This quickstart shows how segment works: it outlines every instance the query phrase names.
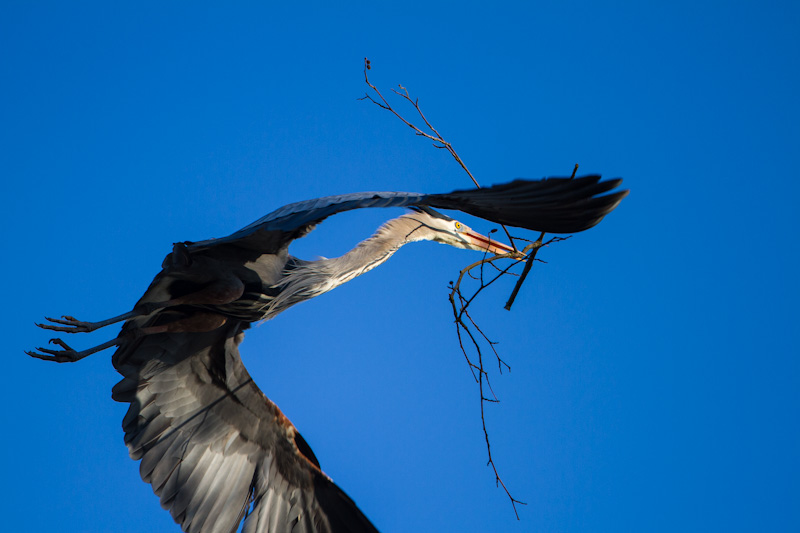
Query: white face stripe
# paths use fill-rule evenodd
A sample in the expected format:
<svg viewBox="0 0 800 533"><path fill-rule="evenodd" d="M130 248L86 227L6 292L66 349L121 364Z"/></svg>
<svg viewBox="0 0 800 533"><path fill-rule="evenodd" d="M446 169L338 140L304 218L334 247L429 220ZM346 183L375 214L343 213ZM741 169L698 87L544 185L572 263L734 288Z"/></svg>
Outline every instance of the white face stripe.
<svg viewBox="0 0 800 533"><path fill-rule="evenodd" d="M473 230L468 226L454 219L445 216L431 209L425 209L413 208L414 213L404 216L420 225L415 227L406 235L407 242L423 239L428 239L460 248L492 253L497 255L515 252L513 248L505 244L489 238ZM423 229L429 232L427 236L415 238L415 233Z"/></svg>

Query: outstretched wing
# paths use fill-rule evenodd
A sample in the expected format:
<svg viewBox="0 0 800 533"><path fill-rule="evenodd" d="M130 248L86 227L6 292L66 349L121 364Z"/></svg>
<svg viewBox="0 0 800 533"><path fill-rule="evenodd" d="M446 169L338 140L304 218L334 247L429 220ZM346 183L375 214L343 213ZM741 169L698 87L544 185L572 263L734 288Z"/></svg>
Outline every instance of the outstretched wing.
<svg viewBox="0 0 800 533"><path fill-rule="evenodd" d="M599 223L605 215L612 211L627 194L628 190L605 194L621 185L622 179L602 181L599 175L591 175L578 178L549 178L541 180L517 180L510 183L479 189L465 190L442 194L428 194L397 192L367 192L325 197L286 205L228 236L189 244L190 250L202 249L222 244L235 244L271 251L281 245L304 234L327 217L337 213L360 208L387 207L426 206L458 210L497 223L552 233L573 233L585 230Z"/></svg>
<svg viewBox="0 0 800 533"><path fill-rule="evenodd" d="M150 334L121 346L113 357L113 365L125 377L113 388L113 399L131 404L123 422L126 443L132 458L140 461L140 474L160 498L161 504L187 533L234 533L244 517L247 533L272 531L306 533L373 533L377 531L356 506L320 469L316 457L289 420L257 387L243 366L237 349L248 323L230 320L218 329L207 332ZM186 313L172 308L158 313L141 324L126 323L123 335L138 326L155 326L186 317Z"/></svg>

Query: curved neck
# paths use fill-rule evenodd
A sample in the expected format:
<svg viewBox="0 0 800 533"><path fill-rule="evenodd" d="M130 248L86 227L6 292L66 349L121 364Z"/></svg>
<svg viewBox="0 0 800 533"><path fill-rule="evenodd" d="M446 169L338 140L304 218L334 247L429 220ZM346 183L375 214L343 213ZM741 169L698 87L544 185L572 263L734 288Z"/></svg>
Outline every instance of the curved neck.
<svg viewBox="0 0 800 533"><path fill-rule="evenodd" d="M324 293L378 266L387 260L404 244L415 241L432 239L436 232L424 222L424 214L416 213L408 213L387 222L378 229L375 234L360 243L346 254L336 258L307 261L298 260L291 268L284 270L284 277L275 287L279 288L280 292L269 305L264 318L268 319L293 305Z"/></svg>
<svg viewBox="0 0 800 533"><path fill-rule="evenodd" d="M418 213L408 213L385 223L369 238L361 242L347 253L337 258L325 259L315 262L315 264L324 264L323 268L329 271L331 275L337 278L336 287L378 266L387 260L401 247L410 242L425 240L432 240L435 233L422 219Z"/></svg>

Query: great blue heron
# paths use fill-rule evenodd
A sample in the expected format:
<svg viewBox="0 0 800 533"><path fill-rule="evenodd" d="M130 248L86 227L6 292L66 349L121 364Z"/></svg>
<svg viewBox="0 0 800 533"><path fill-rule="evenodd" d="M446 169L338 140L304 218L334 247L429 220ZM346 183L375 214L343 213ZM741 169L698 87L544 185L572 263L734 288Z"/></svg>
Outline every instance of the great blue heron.
<svg viewBox="0 0 800 533"><path fill-rule="evenodd" d="M291 306L328 291L383 263L404 244L421 240L433 240L461 248L494 253L513 252L510 247L476 233L469 228L431 208L456 209L497 223L552 233L575 233L592 227L617 206L628 191L611 192L622 180L601 181L598 175L574 179L554 178L536 181L521 180L488 188L432 195L396 192L360 193L316 199L284 206L226 238L176 244L162 264L162 270L130 313L92 324L63 316L39 327L68 333L85 332L126 320L117 338L79 353L57 338L60 350L40 348L30 356L50 361L71 362L111 346L119 346L111 361L123 379L113 387L113 399L131 404L122 424L131 457L140 462L141 479L151 484L163 506L186 532L234 532L244 517L244 532L377 532L351 499L322 472L318 460L295 427L252 381L240 358L238 346L251 322L269 319ZM305 261L287 254L292 240L304 236L329 215L358 208L408 206L413 211L386 222L376 233L339 258Z"/></svg>

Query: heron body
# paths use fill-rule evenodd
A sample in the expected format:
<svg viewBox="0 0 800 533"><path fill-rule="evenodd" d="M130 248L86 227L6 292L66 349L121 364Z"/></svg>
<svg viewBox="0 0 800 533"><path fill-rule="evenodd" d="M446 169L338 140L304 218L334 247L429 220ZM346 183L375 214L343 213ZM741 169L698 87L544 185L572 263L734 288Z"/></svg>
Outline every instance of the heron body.
<svg viewBox="0 0 800 533"><path fill-rule="evenodd" d="M92 324L71 318L52 319L43 328L67 333L88 332L119 321L125 322L117 338L79 353L57 339L62 350L40 349L31 356L58 362L71 362L111 346L119 346L111 361L123 378L113 389L112 398L130 405L122 424L131 457L140 461L140 473L184 531L191 533L235 532L244 519L244 532L356 533L377 531L349 497L324 474L309 445L278 407L259 390L242 363L238 347L251 323L269 319L296 304L322 294L380 265L403 245L420 240L433 240L460 248L493 253L515 252L511 247L479 235L461 223L435 211L432 207L460 210L494 222L551 233L572 233L590 228L617 206L628 191L611 192L622 180L600 181L599 175L573 179L522 180L485 189L431 195L412 193L358 193L289 204L225 238L176 244L148 289L131 312ZM290 242L305 235L327 217L353 208L412 207L412 211L385 223L376 233L339 258L305 261L289 255Z"/></svg>

